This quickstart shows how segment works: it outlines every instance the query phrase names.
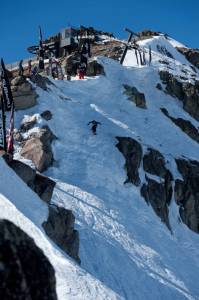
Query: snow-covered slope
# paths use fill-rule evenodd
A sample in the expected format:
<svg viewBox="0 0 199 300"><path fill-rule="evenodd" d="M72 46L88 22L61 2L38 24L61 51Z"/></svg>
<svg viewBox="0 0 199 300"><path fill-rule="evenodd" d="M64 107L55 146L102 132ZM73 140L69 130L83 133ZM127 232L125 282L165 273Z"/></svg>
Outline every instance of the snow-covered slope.
<svg viewBox="0 0 199 300"><path fill-rule="evenodd" d="M153 52L152 66L136 66L134 51L129 51L123 67L117 62L104 57L97 58L104 67L106 75L84 80L60 81L53 81L54 85L46 91L37 88L38 97L38 105L25 112L29 115L42 112L47 109L53 113L53 118L47 123L58 138L52 146L56 163L44 173L57 181L53 196L52 202L73 210L76 218L76 226L80 234L80 245L81 269L61 254L59 250L47 240L41 227L41 220L46 219L46 207L33 193L23 186L25 196L21 203L22 191L17 197L2 184L1 189L2 196L0 200L1 206L6 207L0 216L9 218L25 230L45 252L57 271L58 291L59 299L116 299L118 294L120 299L199 299L198 279L199 275L199 237L179 221L178 209L173 199L169 218L173 231L173 236L140 195L139 188L122 184L126 178L124 167L124 159L115 146L117 136L126 136L134 138L142 144L144 151L148 147L152 147L160 151L166 159L168 167L176 178L180 178L173 158L183 156L199 160L198 144L187 136L159 111L161 107L166 108L171 115L189 120L198 128L198 122L183 110L180 102L156 88L157 83L160 82L158 71L168 67L161 64L159 60L167 60L172 68L171 72L179 75L185 67L191 80L192 69L184 57L173 47L172 43L161 36L140 42L147 50L150 44ZM130 102L124 94L123 84L134 86L141 92L145 94L147 110L140 109ZM96 136L93 136L87 123L94 119L101 122ZM166 57L156 49L157 43L165 47L175 59ZM16 115L18 127L25 114L20 110ZM14 176L10 169L3 177L5 181ZM36 205L39 209L32 210L30 205ZM16 186L21 183L15 176ZM144 181L144 173L139 175ZM44 125L44 120L37 125ZM1 161L1 168L5 167ZM27 200L29 205L25 205Z"/></svg>
<svg viewBox="0 0 199 300"><path fill-rule="evenodd" d="M1 157L0 162L0 167L3 172L0 177L0 218L8 219L25 231L29 236L33 238L38 247L40 247L49 259L56 271L57 293L59 299L93 299L93 297L97 299L120 299L117 295L106 287L100 282L89 274L80 268L54 244L47 238L41 225L48 215L48 209L46 204L21 181L17 176L5 163Z"/></svg>

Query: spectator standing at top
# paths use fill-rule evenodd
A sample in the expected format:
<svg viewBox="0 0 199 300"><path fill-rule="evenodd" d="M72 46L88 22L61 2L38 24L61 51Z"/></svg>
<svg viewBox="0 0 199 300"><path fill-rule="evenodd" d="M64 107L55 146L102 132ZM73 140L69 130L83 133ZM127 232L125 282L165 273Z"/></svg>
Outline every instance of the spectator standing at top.
<svg viewBox="0 0 199 300"><path fill-rule="evenodd" d="M19 76L23 76L24 72L23 64L23 60L20 60L19 65L19 73L18 71Z"/></svg>

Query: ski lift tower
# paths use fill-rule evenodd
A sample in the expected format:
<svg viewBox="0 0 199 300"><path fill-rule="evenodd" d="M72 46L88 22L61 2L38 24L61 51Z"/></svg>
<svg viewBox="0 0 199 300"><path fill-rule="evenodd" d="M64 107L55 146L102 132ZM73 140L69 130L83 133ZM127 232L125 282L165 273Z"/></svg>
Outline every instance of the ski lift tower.
<svg viewBox="0 0 199 300"><path fill-rule="evenodd" d="M120 60L120 64L123 64L125 58L127 53L128 49L131 48L130 42L131 44L132 39L134 36L139 37L136 33L127 28L123 29L129 33L129 35L127 43L125 43L126 47L125 45L124 51Z"/></svg>

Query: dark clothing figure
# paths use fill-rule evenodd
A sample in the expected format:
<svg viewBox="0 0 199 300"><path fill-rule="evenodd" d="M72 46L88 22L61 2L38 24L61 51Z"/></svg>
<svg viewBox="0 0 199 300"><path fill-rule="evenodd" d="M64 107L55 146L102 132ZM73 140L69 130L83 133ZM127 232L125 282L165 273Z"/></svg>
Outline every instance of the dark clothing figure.
<svg viewBox="0 0 199 300"><path fill-rule="evenodd" d="M94 120L92 122L91 120L88 124L88 125L92 124L92 125L91 129L94 135L96 135L96 130L98 125L101 125L101 123Z"/></svg>
<svg viewBox="0 0 199 300"><path fill-rule="evenodd" d="M39 70L43 71L45 66L44 67L44 62L43 58L40 58L39 61Z"/></svg>
<svg viewBox="0 0 199 300"><path fill-rule="evenodd" d="M149 66L151 64L152 58L152 53L151 46L149 46Z"/></svg>
<svg viewBox="0 0 199 300"><path fill-rule="evenodd" d="M19 65L19 76L23 76L24 72L23 64L23 60L20 60Z"/></svg>

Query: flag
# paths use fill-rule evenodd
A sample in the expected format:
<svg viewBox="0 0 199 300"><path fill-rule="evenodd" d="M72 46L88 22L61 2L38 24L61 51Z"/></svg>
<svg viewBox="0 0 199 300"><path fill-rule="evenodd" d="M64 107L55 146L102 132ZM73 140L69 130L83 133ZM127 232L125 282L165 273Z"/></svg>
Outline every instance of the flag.
<svg viewBox="0 0 199 300"><path fill-rule="evenodd" d="M7 142L7 152L11 154L13 154L14 150L14 101L11 108L10 119L10 125L9 134Z"/></svg>
<svg viewBox="0 0 199 300"><path fill-rule="evenodd" d="M5 123L6 119L5 115L4 106L3 97L1 97L1 103L0 120L0 149L4 149L3 150L7 151L6 136L6 132Z"/></svg>
<svg viewBox="0 0 199 300"><path fill-rule="evenodd" d="M5 107L5 110L8 111L11 109L13 101L13 97L12 94L9 80L5 66L3 59L1 59L1 75L2 89L3 99Z"/></svg>

